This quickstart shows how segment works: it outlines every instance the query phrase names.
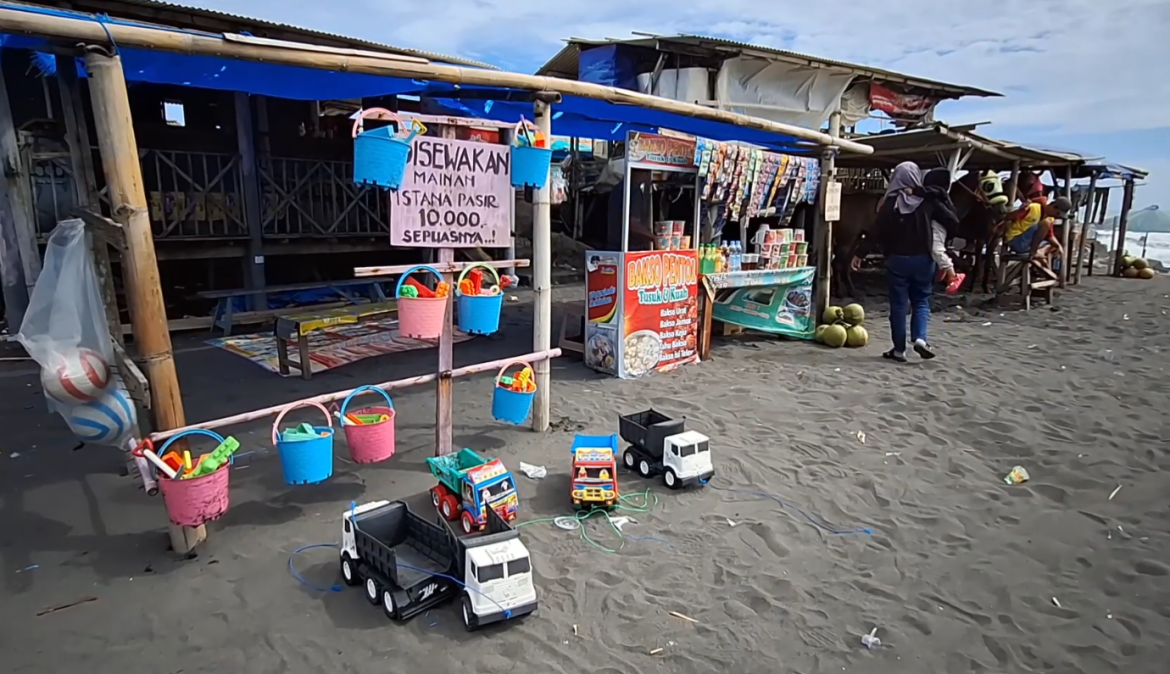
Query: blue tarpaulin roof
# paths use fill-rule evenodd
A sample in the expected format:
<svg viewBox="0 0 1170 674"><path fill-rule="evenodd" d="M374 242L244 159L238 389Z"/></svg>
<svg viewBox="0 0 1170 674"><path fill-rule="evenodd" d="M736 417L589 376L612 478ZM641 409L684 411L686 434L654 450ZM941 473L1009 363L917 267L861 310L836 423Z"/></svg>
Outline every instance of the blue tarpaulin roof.
<svg viewBox="0 0 1170 674"><path fill-rule="evenodd" d="M477 100L460 99L456 91L472 91L476 88L407 79L323 70L218 57L153 51L135 48L120 48L119 52L127 81L175 85L234 91L297 100L353 99L403 94L421 95L436 99L453 114L515 123L522 116L532 118L532 103L487 99L494 91L485 89L476 90ZM562 102L554 106L553 134L604 139L621 139L630 130L652 131L663 128L717 140L747 142L790 151L808 150L810 144L793 137L629 105L622 105L576 96L564 96ZM138 23L49 8L11 5L0 2L0 7L113 24L146 25ZM18 35L0 35L0 46L46 51L50 45L46 39ZM161 30L198 34L206 33L163 27L149 26ZM505 99L518 90L499 89L499 98ZM85 72L79 61L79 74L84 77Z"/></svg>

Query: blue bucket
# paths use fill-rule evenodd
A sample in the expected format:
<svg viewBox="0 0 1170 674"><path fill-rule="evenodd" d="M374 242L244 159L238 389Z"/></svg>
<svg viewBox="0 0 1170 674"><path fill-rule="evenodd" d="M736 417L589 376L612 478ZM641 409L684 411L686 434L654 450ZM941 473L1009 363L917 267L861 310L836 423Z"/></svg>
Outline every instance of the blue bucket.
<svg viewBox="0 0 1170 674"><path fill-rule="evenodd" d="M290 485L314 484L324 481L332 475L333 465L333 446L334 434L331 417L326 409L316 402L300 401L287 406L280 411L272 427L272 439L277 448L281 461L285 482ZM325 415L328 426L312 426L320 437L298 440L283 440L283 434L278 430L280 422L288 411L303 406L312 406L318 408Z"/></svg>
<svg viewBox="0 0 1170 674"><path fill-rule="evenodd" d="M512 146L511 151L511 182L514 187L520 187L531 186L537 189L543 188L548 181L552 155L552 149L539 148L526 146Z"/></svg>
<svg viewBox="0 0 1170 674"><path fill-rule="evenodd" d="M397 115L384 109L372 108L361 113L354 125L354 182L360 185L370 185L386 189L397 190L403 181L409 156L411 143L418 132L418 127L408 127ZM359 133L364 117L378 112L382 118L388 117L394 120L397 126L388 126ZM399 133L406 134L400 138Z"/></svg>
<svg viewBox="0 0 1170 674"><path fill-rule="evenodd" d="M502 368L497 377L492 400L492 415L496 420L517 425L523 424L530 414L535 394L535 391L529 392L516 392L502 386L501 381L508 367L512 365L519 365L525 367L531 367L527 362L519 360L507 362Z"/></svg>
<svg viewBox="0 0 1170 674"><path fill-rule="evenodd" d="M495 295L464 295L461 290L462 283L469 271L480 266L488 270L498 288L500 281L498 273L490 264L476 263L466 267L457 279L456 291L458 314L457 319L459 329L468 334L489 335L498 331L504 296L502 291Z"/></svg>

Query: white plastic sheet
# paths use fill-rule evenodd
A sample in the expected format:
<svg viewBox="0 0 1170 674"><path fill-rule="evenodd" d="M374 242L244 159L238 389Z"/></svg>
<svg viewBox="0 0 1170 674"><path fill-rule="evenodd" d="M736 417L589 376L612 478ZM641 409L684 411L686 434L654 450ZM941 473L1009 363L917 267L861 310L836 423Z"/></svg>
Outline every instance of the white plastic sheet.
<svg viewBox="0 0 1170 674"><path fill-rule="evenodd" d="M42 271L33 290L17 339L42 369L41 380L50 410L60 414L78 438L87 442L122 447L137 430L134 406L122 382L113 373L113 344L106 319L98 277L90 247L89 237L81 220L71 219L59 223L49 238Z"/></svg>

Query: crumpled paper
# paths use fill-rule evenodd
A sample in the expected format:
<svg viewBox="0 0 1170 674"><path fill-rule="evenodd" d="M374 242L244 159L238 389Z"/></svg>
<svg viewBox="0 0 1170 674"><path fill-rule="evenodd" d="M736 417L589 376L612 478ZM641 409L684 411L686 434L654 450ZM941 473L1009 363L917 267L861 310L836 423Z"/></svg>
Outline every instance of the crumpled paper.
<svg viewBox="0 0 1170 674"><path fill-rule="evenodd" d="M519 464L520 469L528 478L536 480L541 479L547 476L547 470L544 466L540 466L521 462Z"/></svg>

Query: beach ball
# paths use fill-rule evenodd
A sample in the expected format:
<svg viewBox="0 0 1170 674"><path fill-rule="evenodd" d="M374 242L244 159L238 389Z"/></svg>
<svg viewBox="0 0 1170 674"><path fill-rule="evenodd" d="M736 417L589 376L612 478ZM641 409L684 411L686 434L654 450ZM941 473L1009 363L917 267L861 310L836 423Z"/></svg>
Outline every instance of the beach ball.
<svg viewBox="0 0 1170 674"><path fill-rule="evenodd" d="M96 400L101 396L109 384L111 375L109 363L98 352L85 348L78 348L59 354L55 354L48 366L43 368L41 374L41 383L46 394L58 401L68 404L74 404Z"/></svg>
<svg viewBox="0 0 1170 674"><path fill-rule="evenodd" d="M105 390L98 399L75 405L67 409L65 413L66 423L78 439L95 444L115 444L137 428L137 420L134 404L126 390L119 385Z"/></svg>

